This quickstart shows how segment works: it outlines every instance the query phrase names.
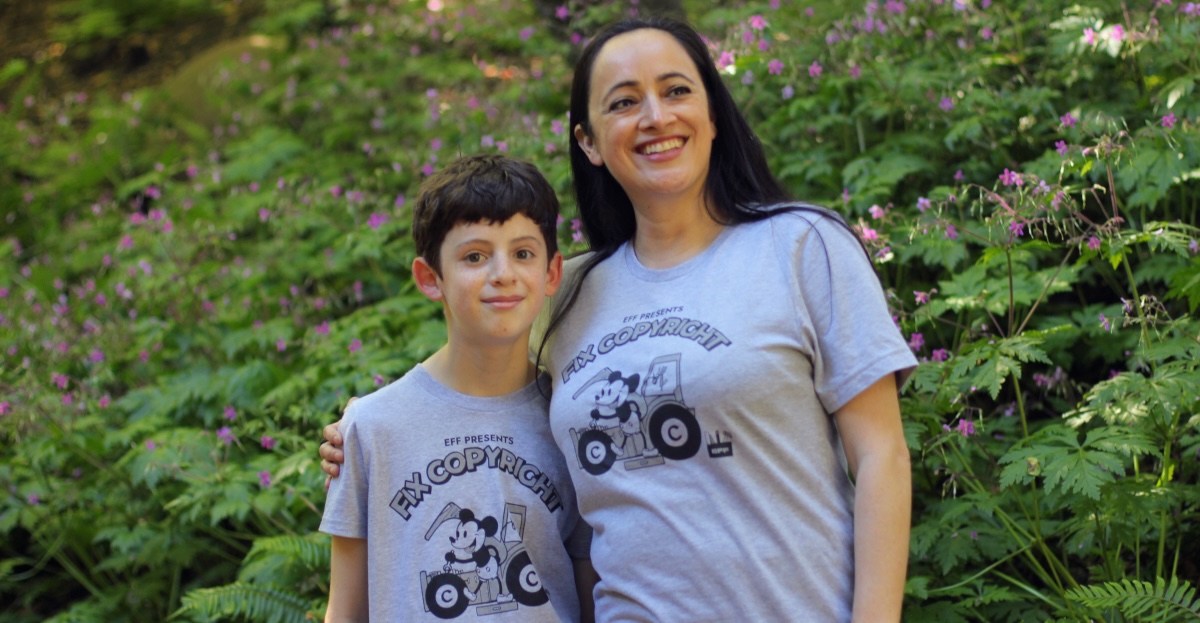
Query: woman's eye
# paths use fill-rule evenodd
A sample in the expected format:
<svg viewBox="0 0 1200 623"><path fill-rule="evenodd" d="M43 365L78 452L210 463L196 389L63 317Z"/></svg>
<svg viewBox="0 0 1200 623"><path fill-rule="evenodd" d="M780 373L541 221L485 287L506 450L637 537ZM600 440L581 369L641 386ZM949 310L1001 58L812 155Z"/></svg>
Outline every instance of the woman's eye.
<svg viewBox="0 0 1200 623"><path fill-rule="evenodd" d="M609 110L614 111L629 107L633 104L632 100L625 98L614 101L610 105Z"/></svg>
<svg viewBox="0 0 1200 623"><path fill-rule="evenodd" d="M673 96L684 95L691 93L691 89L688 87L683 85L679 85L671 88L668 92L668 94Z"/></svg>

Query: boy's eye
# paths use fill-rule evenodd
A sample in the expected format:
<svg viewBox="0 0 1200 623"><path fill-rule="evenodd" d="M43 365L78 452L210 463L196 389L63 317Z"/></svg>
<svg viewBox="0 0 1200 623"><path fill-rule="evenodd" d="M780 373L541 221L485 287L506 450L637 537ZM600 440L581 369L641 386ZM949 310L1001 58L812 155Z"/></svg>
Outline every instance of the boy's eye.
<svg viewBox="0 0 1200 623"><path fill-rule="evenodd" d="M516 252L516 258L523 260L533 259L534 255L533 250L523 249Z"/></svg>
<svg viewBox="0 0 1200 623"><path fill-rule="evenodd" d="M464 256L464 260L469 263L477 263L483 261L484 257L482 253L476 252L471 252Z"/></svg>

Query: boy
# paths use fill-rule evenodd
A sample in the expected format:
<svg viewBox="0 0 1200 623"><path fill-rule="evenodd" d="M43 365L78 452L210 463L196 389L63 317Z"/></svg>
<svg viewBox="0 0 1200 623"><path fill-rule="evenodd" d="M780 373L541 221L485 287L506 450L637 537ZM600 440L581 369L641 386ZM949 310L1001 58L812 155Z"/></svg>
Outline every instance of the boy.
<svg viewBox="0 0 1200 623"><path fill-rule="evenodd" d="M325 621L429 621L489 615L488 623L580 620L580 597L590 603L588 546L591 532L579 516L564 459L550 436L547 409L528 350L530 328L547 297L558 288L563 272L555 237L559 205L552 189L534 165L494 155L465 157L426 180L413 210L413 234L418 254L411 271L419 291L444 306L448 343L398 381L350 405L341 429L345 442L345 467L329 490L321 530L333 535L330 601ZM572 565L579 567L581 582L577 596Z"/></svg>

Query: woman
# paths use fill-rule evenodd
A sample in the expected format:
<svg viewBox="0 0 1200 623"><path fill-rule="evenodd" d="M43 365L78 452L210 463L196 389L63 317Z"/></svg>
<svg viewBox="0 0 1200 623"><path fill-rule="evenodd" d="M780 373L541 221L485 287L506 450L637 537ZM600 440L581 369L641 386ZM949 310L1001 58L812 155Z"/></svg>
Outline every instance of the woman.
<svg viewBox="0 0 1200 623"><path fill-rule="evenodd" d="M653 19L621 22L590 42L576 66L570 110L575 125L570 148L575 187L584 230L594 251L576 266L574 284L557 308L538 354L554 378L550 420L556 441L569 460L582 514L595 530L591 559L601 578L595 590L597 621L899 621L908 548L911 480L896 393L897 380L916 363L891 320L877 280L857 240L838 217L816 207L783 203L787 197L769 172L761 146L731 98L699 35L680 21ZM322 457L336 459L336 449L322 446Z"/></svg>

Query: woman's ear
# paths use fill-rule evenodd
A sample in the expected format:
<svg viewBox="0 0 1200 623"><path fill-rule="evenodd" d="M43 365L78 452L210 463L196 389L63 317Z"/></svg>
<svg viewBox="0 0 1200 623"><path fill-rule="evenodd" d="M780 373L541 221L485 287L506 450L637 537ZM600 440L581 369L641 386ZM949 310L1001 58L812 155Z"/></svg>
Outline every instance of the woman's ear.
<svg viewBox="0 0 1200 623"><path fill-rule="evenodd" d="M418 256L413 262L412 267L412 272L414 280L418 288L425 296L434 301L441 301L444 297L440 284L441 280L436 270L422 257Z"/></svg>
<svg viewBox="0 0 1200 623"><path fill-rule="evenodd" d="M591 136L586 133L581 124L577 124L574 129L573 133L575 138L591 163L596 166L604 166L603 160L596 148Z"/></svg>

